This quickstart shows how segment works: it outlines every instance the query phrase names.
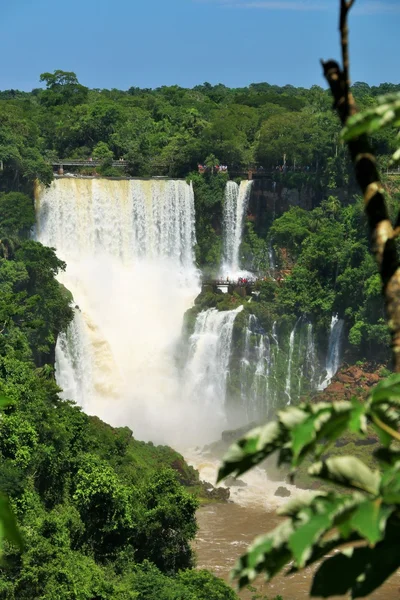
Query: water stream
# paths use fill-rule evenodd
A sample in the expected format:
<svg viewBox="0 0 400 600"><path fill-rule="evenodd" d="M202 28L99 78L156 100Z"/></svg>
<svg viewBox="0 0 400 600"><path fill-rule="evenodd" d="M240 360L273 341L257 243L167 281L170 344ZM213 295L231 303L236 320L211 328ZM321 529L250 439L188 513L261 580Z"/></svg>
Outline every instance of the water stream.
<svg viewBox="0 0 400 600"><path fill-rule="evenodd" d="M343 338L344 321L336 315L332 315L330 330L326 360L326 364L325 368L326 372L325 378L320 382L319 389L321 390L325 389L330 383L333 377L336 373L340 365L341 359L341 349Z"/></svg>
<svg viewBox="0 0 400 600"><path fill-rule="evenodd" d="M223 220L224 258L221 273L222 276L236 277L240 271L240 263L239 254L244 224L244 220L250 196L252 181L242 180L240 184L230 181L226 184Z"/></svg>

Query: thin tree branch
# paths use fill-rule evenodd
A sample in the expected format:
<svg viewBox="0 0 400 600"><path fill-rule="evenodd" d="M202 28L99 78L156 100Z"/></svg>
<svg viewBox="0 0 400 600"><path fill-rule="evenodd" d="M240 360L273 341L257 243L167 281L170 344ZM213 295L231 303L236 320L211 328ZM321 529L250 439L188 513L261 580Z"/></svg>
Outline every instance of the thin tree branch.
<svg viewBox="0 0 400 600"><path fill-rule="evenodd" d="M348 22L347 18L353 4L354 4L354 0L341 0L340 21L339 27L341 36L342 62L343 66L344 86L345 86L344 93L344 97L346 105L346 114L349 110L349 91L350 87L349 60L349 44L348 39L349 37Z"/></svg>
<svg viewBox="0 0 400 600"><path fill-rule="evenodd" d="M356 177L364 197L366 215L368 219L373 250L381 276L388 322L391 333L395 370L400 373L400 269L395 242L395 238L399 235L398 226L394 229L390 220L386 204L383 188L377 168L373 150L366 135L362 135L349 141L348 146ZM354 98L350 90L347 17L355 0L340 0L341 11L340 22L340 28L343 64L343 69L334 61L322 62L324 74L329 84L334 100L334 106L343 125L345 125L349 117L357 112Z"/></svg>

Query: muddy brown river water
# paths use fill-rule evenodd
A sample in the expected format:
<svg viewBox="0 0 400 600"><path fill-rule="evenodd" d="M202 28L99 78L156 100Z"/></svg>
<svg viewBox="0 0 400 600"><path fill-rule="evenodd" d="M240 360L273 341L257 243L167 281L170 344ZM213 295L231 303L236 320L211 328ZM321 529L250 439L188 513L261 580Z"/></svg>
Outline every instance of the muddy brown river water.
<svg viewBox="0 0 400 600"><path fill-rule="evenodd" d="M233 503L211 505L200 508L197 514L199 529L195 545L197 555L198 567L208 569L223 579L228 580L230 570L240 555L258 534L269 531L277 525L279 521L274 512L269 512L251 507L243 507ZM262 593L273 599L279 593L284 600L301 600L309 598L308 592L310 587L313 571L309 568L303 572L286 577L280 575L266 585L260 577L255 585L258 593ZM369 600L400 600L400 573L396 573L380 590L368 596ZM248 591L243 591L239 596L245 600L250 600L253 594ZM336 600L346 598L346 595L333 599Z"/></svg>
<svg viewBox="0 0 400 600"><path fill-rule="evenodd" d="M205 568L228 581L230 571L238 558L258 534L268 532L281 521L275 514L275 509L287 500L275 497L274 494L280 483L269 481L266 472L261 469L254 469L242 478L248 486L240 488L231 488L231 497L234 502L207 505L200 508L197 514L199 529L194 546L197 556L197 564L199 568ZM275 578L269 583L264 583L261 576L256 583L257 593L266 595L270 600L280 593L284 600L307 600L313 574L313 567L296 574L288 576L281 575ZM378 590L369 596L367 600L400 600L400 571ZM199 456L191 456L188 460L198 468L202 479L215 482L219 461ZM239 594L243 600L250 600L254 594L246 589ZM290 489L292 496L303 493L297 488L283 484ZM347 596L339 596L330 600L343 600Z"/></svg>

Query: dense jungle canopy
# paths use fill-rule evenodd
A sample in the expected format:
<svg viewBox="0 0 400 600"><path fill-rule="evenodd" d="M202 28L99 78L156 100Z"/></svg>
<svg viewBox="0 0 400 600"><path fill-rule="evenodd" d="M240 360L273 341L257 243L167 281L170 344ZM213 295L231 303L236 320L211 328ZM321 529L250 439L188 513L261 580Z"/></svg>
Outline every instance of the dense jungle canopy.
<svg viewBox="0 0 400 600"><path fill-rule="evenodd" d="M339 140L340 125L332 110L330 92L317 86L308 89L257 83L244 88L229 88L221 84L213 85L206 83L187 90L178 86L165 86L155 89L141 89L133 86L128 91L89 89L79 82L75 73L57 70L53 73L43 73L40 78L45 87L26 92L8 90L0 92L0 159L4 165L3 184L5 178L13 187L35 177L46 183L51 180L52 172L48 162L57 158L98 158L104 161L105 174L121 174L120 170L113 173L108 164L108 160L123 158L129 163L128 174L134 176L154 175L185 176L210 158L238 172L252 163L268 169L282 165L285 159L288 165L308 168L317 173L331 187L333 177L338 185L348 180L346 152ZM351 87L360 108L370 107L379 95L399 90L400 86L387 83L372 87L360 81ZM383 129L375 138L376 152L384 167L395 146L395 131Z"/></svg>

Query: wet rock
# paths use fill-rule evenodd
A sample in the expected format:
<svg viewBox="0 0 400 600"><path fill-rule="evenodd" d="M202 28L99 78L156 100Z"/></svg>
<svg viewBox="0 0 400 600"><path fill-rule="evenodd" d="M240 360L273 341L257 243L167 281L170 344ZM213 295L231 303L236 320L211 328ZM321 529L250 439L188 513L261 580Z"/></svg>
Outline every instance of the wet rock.
<svg viewBox="0 0 400 600"><path fill-rule="evenodd" d="M223 487L215 487L210 483L202 480L201 484L205 495L209 500L213 500L217 502L228 502L230 495L230 489Z"/></svg>
<svg viewBox="0 0 400 600"><path fill-rule="evenodd" d="M225 484L229 487L247 487L247 484L243 481L239 479L237 479L233 477L229 477L225 479Z"/></svg>
<svg viewBox="0 0 400 600"><path fill-rule="evenodd" d="M378 439L371 436L368 437L355 440L354 444L357 446L364 446L373 445L377 443L378 441Z"/></svg>
<svg viewBox="0 0 400 600"><path fill-rule="evenodd" d="M279 486L275 492L275 494L273 495L280 497L287 497L291 496L291 492L285 487L283 486Z"/></svg>
<svg viewBox="0 0 400 600"><path fill-rule="evenodd" d="M335 447L342 447L348 444L349 443L347 439L345 438L338 438L335 443Z"/></svg>

